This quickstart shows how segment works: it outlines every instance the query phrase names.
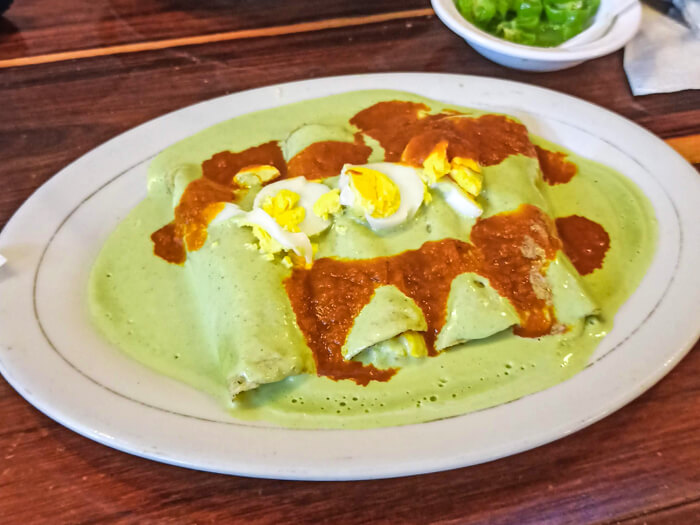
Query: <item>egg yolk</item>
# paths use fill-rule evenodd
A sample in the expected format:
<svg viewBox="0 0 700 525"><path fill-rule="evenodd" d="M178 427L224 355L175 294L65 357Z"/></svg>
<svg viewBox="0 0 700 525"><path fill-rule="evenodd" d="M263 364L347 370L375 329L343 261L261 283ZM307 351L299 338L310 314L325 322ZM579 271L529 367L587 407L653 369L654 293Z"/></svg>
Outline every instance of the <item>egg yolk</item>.
<svg viewBox="0 0 700 525"><path fill-rule="evenodd" d="M450 172L451 166L447 158L447 149L448 143L445 141L441 141L435 146L433 150L424 161L423 165L425 178L427 184L431 185Z"/></svg>
<svg viewBox="0 0 700 525"><path fill-rule="evenodd" d="M314 204L313 207L313 213L324 220L328 220L330 216L339 212L341 208L340 199L339 200L340 190L336 189L323 194Z"/></svg>
<svg viewBox="0 0 700 525"><path fill-rule="evenodd" d="M247 166L238 171L234 177L234 182L242 187L248 188L266 183L277 178L281 175L279 170L275 166L269 165L250 165L252 166Z"/></svg>
<svg viewBox="0 0 700 525"><path fill-rule="evenodd" d="M266 260L273 260L275 254L283 250L283 248L268 232L258 225L252 225L252 231L258 242L259 252L263 254Z"/></svg>
<svg viewBox="0 0 700 525"><path fill-rule="evenodd" d="M376 170L364 167L354 167L347 170L346 173L350 177L351 187L354 191L358 204L362 208L374 218L383 218L391 216L399 209L401 200L398 186L386 175Z"/></svg>
<svg viewBox="0 0 700 525"><path fill-rule="evenodd" d="M425 182L429 185L433 185L444 176L449 175L466 194L472 200L479 195L482 189L483 182L483 178L480 165L474 159L468 158L456 157L450 162L447 157L447 151L448 145L447 141L440 141L433 149L423 163L423 177Z"/></svg>
<svg viewBox="0 0 700 525"><path fill-rule="evenodd" d="M414 331L405 331L399 338L400 341L407 355L414 357L426 357L428 354L428 350L423 336L421 333Z"/></svg>
<svg viewBox="0 0 700 525"><path fill-rule="evenodd" d="M477 162L472 159L457 157L453 159L450 175L457 184L466 192L474 196L478 196L482 189L483 177L481 173L481 169Z"/></svg>
<svg viewBox="0 0 700 525"><path fill-rule="evenodd" d="M282 189L275 195L266 197L263 202L261 208L277 222L281 227L290 232L296 233L300 231L299 225L305 219L305 209L297 205L300 199L300 195L287 189Z"/></svg>

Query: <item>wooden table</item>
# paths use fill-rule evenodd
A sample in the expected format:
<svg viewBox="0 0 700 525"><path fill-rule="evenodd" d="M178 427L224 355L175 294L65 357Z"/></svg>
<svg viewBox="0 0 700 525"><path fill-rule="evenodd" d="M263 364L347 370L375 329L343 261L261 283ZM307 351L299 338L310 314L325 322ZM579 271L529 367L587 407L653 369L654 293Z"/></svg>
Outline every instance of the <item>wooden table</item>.
<svg viewBox="0 0 700 525"><path fill-rule="evenodd" d="M561 73L533 74L505 69L483 59L437 20L425 0L344 1L198 0L16 0L5 20L0 19L0 227L23 201L60 168L113 136L161 114L209 98L267 84L339 74L396 71L455 72L506 78L556 89L612 109L660 135L694 163L700 163L700 91L632 98L622 67L621 51ZM377 521L408 522L561 523L698 523L700 517L700 355L696 349L655 387L628 406L595 425L549 445L486 465L410 478L348 483L307 483L249 479L196 472L146 461L105 447L74 434L37 412L0 379L0 521L4 523L185 522Z"/></svg>

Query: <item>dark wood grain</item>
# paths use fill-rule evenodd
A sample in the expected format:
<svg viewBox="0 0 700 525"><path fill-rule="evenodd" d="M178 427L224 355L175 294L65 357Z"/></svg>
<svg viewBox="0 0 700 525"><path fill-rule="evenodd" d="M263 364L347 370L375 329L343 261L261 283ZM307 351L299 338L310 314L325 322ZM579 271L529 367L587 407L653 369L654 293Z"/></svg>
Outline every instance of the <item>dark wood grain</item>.
<svg viewBox="0 0 700 525"><path fill-rule="evenodd" d="M150 462L103 447L65 429L34 410L0 378L0 523L114 523L343 522L542 523L697 523L700 499L700 344L696 347L669 375L642 397L599 423L550 445L488 464L442 473L400 479L345 483L309 483L256 480L194 472ZM0 228L35 188L66 164L110 138L158 115L211 97L272 83L339 74L392 71L430 71L478 74L523 81L575 95L627 116L664 138L677 137L691 155L697 154L692 136L700 133L700 92L690 92L634 98L629 91L618 53L561 73L531 74L506 70L481 58L433 17L419 18L365 26L62 62L0 71ZM21 53L48 52L77 43L77 33L63 29L72 23L90 38L114 31L117 18L102 17L109 2L37 1L17 0L12 16L22 15L33 47ZM231 4L259 13L240 22L268 25L293 21L301 2L276 3L282 11L264 13L271 2L202 2L211 17L199 25L200 10L193 7L179 20L170 10L153 7L185 4L183 0L116 1L110 4L128 12L129 24L147 28L164 24L162 37L223 30L215 11ZM317 2L317 16L358 15L425 6L424 2L354 2ZM47 13L57 17L55 24L43 21Z"/></svg>
<svg viewBox="0 0 700 525"><path fill-rule="evenodd" d="M626 525L643 525L666 524L696 524L700 518L700 501L696 500L690 502L668 507L655 511L645 512L637 516L617 522Z"/></svg>
<svg viewBox="0 0 700 525"><path fill-rule="evenodd" d="M379 2L368 0L338 1L316 0L308 1L244 0L94 0L79 2L72 0L17 0L6 14L6 22L0 25L0 59L37 55L56 52L219 32L282 25L340 17L357 16L411 9L429 7L428 0L386 0Z"/></svg>

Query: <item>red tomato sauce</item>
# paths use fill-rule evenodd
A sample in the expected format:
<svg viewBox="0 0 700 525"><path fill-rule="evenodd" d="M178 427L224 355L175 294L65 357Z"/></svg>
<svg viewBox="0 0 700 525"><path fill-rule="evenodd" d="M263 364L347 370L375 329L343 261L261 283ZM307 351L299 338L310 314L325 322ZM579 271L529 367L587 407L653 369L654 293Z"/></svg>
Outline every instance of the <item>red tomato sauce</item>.
<svg viewBox="0 0 700 525"><path fill-rule="evenodd" d="M559 152L554 152L535 146L540 167L543 175L543 179L550 185L560 184L569 182L578 172L576 164L566 160L566 154Z"/></svg>
<svg viewBox="0 0 700 525"><path fill-rule="evenodd" d="M341 171L344 164L365 164L373 150L365 144L361 140L354 143L335 141L324 141L313 143L290 159L288 167L288 178L302 176L310 180L322 179L338 175Z"/></svg>
<svg viewBox="0 0 700 525"><path fill-rule="evenodd" d="M425 243L421 248L393 256L364 260L319 259L309 268L296 268L284 283L299 326L314 356L318 374L335 379L351 379L362 386L373 380L387 381L396 370L381 370L343 359L341 350L355 319L365 305L369 303L377 287L392 284L417 303L423 312L428 328L424 335L430 355L437 355L433 344L445 322L448 298L452 282L457 275L467 272L474 272L488 279L497 292L511 301L520 317L520 324L515 330L518 335L536 337L550 333L555 320L543 272L561 247L553 223L540 209L530 205L523 205L515 211L497 215L478 221L471 231L471 243L450 239Z"/></svg>
<svg viewBox="0 0 700 525"><path fill-rule="evenodd" d="M576 215L556 219L556 227L563 244L564 251L580 275L586 275L602 267L605 256L610 247L610 236L601 225L587 218Z"/></svg>
<svg viewBox="0 0 700 525"><path fill-rule="evenodd" d="M447 152L448 160L458 157L474 159L485 166L498 164L508 156L519 153L531 157L537 156L534 147L530 141L526 127L501 115L485 115L475 118L467 117L455 112L428 114L429 108L423 104L399 101L391 101L378 103L356 114L349 122L379 142L385 151L385 160L394 162L399 161L421 167L425 159L441 141L447 141L448 145Z"/></svg>

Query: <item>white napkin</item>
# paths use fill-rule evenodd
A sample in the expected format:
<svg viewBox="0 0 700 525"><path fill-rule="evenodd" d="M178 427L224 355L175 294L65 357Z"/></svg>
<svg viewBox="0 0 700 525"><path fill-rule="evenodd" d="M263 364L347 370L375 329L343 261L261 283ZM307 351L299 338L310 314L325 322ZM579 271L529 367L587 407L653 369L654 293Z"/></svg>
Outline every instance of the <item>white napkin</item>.
<svg viewBox="0 0 700 525"><path fill-rule="evenodd" d="M654 93L673 92L688 89L700 89L700 39L686 26L654 10L647 6L643 6L642 24L638 34L625 46L624 59L624 68L634 95L645 95Z"/></svg>

